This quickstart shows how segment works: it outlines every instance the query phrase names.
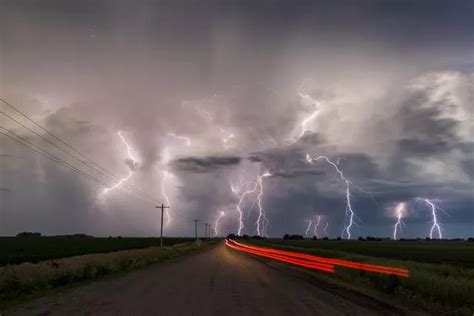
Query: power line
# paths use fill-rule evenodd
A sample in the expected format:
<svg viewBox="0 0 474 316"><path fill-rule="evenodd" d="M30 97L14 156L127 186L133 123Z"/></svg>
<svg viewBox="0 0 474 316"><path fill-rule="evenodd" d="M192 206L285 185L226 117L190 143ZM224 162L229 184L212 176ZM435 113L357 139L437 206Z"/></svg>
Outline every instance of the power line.
<svg viewBox="0 0 474 316"><path fill-rule="evenodd" d="M17 120L6 113L0 112L2 114L36 135L56 148L62 151L77 161L89 168L107 177L111 178L115 181L120 181L120 178L116 176L111 172L92 160L69 144L39 124L19 109L3 99L0 98L2 102L17 112L22 116L49 135L79 155L87 161L96 166L98 168L93 167L77 157L72 154L38 133ZM157 204L157 201L152 197L138 189L128 184L124 184L124 187L128 188L131 191L136 191L133 193L142 195Z"/></svg>
<svg viewBox="0 0 474 316"><path fill-rule="evenodd" d="M80 175L85 176L103 185L107 185L109 184L100 179L96 178L89 174L81 170L76 168L72 165L58 157L40 149L24 138L3 127L0 126L0 129L7 131L0 131L0 133L7 137L28 148L43 156L48 158L57 163L71 170L75 173Z"/></svg>
<svg viewBox="0 0 474 316"><path fill-rule="evenodd" d="M0 131L0 133L21 144L40 154L67 168L71 170L75 173L79 175L84 176L95 181L100 184L106 186L110 185L109 183L88 173L83 170L77 168L71 164L64 160L50 153L39 148L24 138L1 126L0 125L0 129L6 130L7 133ZM139 198L152 204L153 202L135 193Z"/></svg>
<svg viewBox="0 0 474 316"><path fill-rule="evenodd" d="M1 111L0 110L0 114L2 114L8 118L24 128L37 136L41 139L45 141L56 148L67 154L87 167L89 167L94 171L99 173L105 177L107 177L113 181L120 181L119 179L109 176L105 174L99 170L92 168L86 163L58 146L38 133L22 123L9 115ZM149 199L153 202L157 202L156 201L137 190L132 187L130 187L126 185L123 185L127 188L134 193L138 195L142 195L145 198Z"/></svg>

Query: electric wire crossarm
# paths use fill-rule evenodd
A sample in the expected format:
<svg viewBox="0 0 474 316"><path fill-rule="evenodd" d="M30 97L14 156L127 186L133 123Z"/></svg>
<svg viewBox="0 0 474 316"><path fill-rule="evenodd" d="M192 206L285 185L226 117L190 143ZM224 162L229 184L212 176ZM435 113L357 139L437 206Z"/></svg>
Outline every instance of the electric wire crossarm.
<svg viewBox="0 0 474 316"><path fill-rule="evenodd" d="M160 247L163 247L163 223L164 209L166 208L170 208L170 206L165 206L162 202L161 206L156 206L156 208L160 208L161 210L161 220L160 237Z"/></svg>

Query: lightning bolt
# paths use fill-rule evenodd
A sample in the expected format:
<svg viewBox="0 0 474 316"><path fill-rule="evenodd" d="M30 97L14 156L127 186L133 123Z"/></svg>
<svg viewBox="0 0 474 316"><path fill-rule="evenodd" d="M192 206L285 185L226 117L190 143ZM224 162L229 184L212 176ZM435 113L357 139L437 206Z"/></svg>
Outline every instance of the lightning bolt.
<svg viewBox="0 0 474 316"><path fill-rule="evenodd" d="M128 175L125 177L121 179L117 183L110 187L104 189L99 195L100 198L104 197L106 194L118 188L124 183L128 181L132 176L135 169L129 166L128 165L129 170L128 171ZM133 154L131 148L123 136L120 130L117 134L118 135L122 142L125 146L128 157L134 167L138 164L137 160Z"/></svg>
<svg viewBox="0 0 474 316"><path fill-rule="evenodd" d="M215 222L214 230L216 238L218 235L218 229L220 221L223 216L225 216L225 212L224 211L220 211L218 216Z"/></svg>
<svg viewBox="0 0 474 316"><path fill-rule="evenodd" d="M308 222L308 225L305 232L305 236L308 237L309 231L312 225L313 221L311 220L307 220L304 222Z"/></svg>
<svg viewBox="0 0 474 316"><path fill-rule="evenodd" d="M243 213L242 209L244 200L245 200L246 196L256 192L257 191L258 183L256 182L253 188L243 192L240 196L239 200L236 206L236 209L239 214L239 222L238 235L241 236L243 230L245 226L244 227L243 218ZM238 190L231 185L231 188L233 192L237 195L238 194Z"/></svg>
<svg viewBox="0 0 474 316"><path fill-rule="evenodd" d="M241 235L243 230L245 226L243 222L243 204L246 199L246 197L255 193L258 193L255 200L258 207L259 213L256 223L257 229L257 235L262 236L267 236L267 230L269 223L268 219L266 216L265 211L262 204L262 199L264 192L263 179L272 175L268 172L266 172L259 176L258 176L253 186L244 192L240 195L239 200L236 206L236 209L239 215L239 224L238 235ZM238 191L231 185L232 190L238 197Z"/></svg>
<svg viewBox="0 0 474 316"><path fill-rule="evenodd" d="M307 125L318 116L321 107L321 103L317 100L313 98L307 93L302 92L301 90L304 85L307 81L305 79L297 89L296 91L303 105L314 108L314 111L304 118L300 124L300 128L301 130L300 134L298 138L299 138L303 137L306 131L308 131Z"/></svg>
<svg viewBox="0 0 474 316"><path fill-rule="evenodd" d="M310 163L315 162L319 160L324 160L334 168L344 182L346 186L346 214L345 212L346 218L342 234L342 237L347 236L347 239L351 239L351 229L354 224L354 220L355 214L352 207L351 198L351 182L344 176L343 172L339 169L338 165L331 161L328 157L324 156L320 156L313 158L307 153L306 160Z"/></svg>
<svg viewBox="0 0 474 316"><path fill-rule="evenodd" d="M393 240L397 240L400 233L398 232L401 232L401 226L403 222L402 219L403 218L405 213L406 213L406 203L401 202L397 204L397 205L395 208L396 218L397 216L397 221L394 225L393 236Z"/></svg>
<svg viewBox="0 0 474 316"><path fill-rule="evenodd" d="M430 230L430 239L433 239L433 235L435 231L436 231L438 235L438 239L442 239L443 238L441 228L438 221L437 216L437 212L436 212L439 208L440 210L442 209L438 207L431 201L429 199L423 198L422 200L431 208L432 216L432 220L433 220L431 229Z"/></svg>
<svg viewBox="0 0 474 316"><path fill-rule="evenodd" d="M318 227L321 221L321 216L319 215L316 216L316 221L314 227L314 235L317 237L315 238L319 238L318 233Z"/></svg>
<svg viewBox="0 0 474 316"><path fill-rule="evenodd" d="M231 140L235 138L235 136L233 133L229 132L222 128L218 128L220 129L222 134L223 134L222 139L223 145L226 150L232 147L230 144Z"/></svg>
<svg viewBox="0 0 474 316"><path fill-rule="evenodd" d="M326 237L328 236L327 227L328 229L329 223L328 221L327 221L325 226L323 230L324 230L324 233Z"/></svg>
<svg viewBox="0 0 474 316"><path fill-rule="evenodd" d="M267 237L267 231L266 231L269 223L268 219L266 216L265 211L262 205L262 197L264 193L263 179L267 177L272 176L271 175L268 171L258 177L257 184L258 184L259 192L257 196L257 204L259 211L259 215L256 222L258 236L263 236Z"/></svg>
<svg viewBox="0 0 474 316"><path fill-rule="evenodd" d="M175 134L176 133L168 132L168 135L176 138L181 140L185 142L187 147L190 147L191 145L191 139L188 137L183 136Z"/></svg>
<svg viewBox="0 0 474 316"><path fill-rule="evenodd" d="M165 201L168 206L170 205L170 200L167 194L166 189L166 184L167 180L172 174L165 170L163 170L162 173L163 174L161 184L161 193ZM171 217L167 209L163 212L165 212L166 218L166 226L168 226L171 222Z"/></svg>

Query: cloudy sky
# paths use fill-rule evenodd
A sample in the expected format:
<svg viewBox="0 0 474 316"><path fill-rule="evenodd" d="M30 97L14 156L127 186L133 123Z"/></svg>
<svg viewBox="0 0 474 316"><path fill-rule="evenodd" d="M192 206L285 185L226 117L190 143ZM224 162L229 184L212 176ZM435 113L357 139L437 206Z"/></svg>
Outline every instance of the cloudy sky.
<svg viewBox="0 0 474 316"><path fill-rule="evenodd" d="M400 203L406 203L400 213L404 224L397 237L427 237L432 227L435 238L438 234L430 202L444 238L474 236L473 155L474 5L473 1L232 1L26 1L0 0L0 97L46 129L41 129L2 101L0 113L0 235L15 234L20 231L39 231L45 234L86 233L101 236L116 235L151 236L159 233L159 211L154 205L163 203L172 205L165 219L166 235L194 235L194 218L214 226L218 218L218 235L233 233L281 236L285 233L304 234L310 223L309 236L314 234L314 222L321 217L315 233L333 237L392 236ZM347 209L347 192L352 212Z"/></svg>

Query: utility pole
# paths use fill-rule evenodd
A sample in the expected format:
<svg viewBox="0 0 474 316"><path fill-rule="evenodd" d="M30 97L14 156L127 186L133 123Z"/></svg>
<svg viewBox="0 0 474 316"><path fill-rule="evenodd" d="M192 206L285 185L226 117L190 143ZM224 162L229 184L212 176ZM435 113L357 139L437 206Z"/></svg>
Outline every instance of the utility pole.
<svg viewBox="0 0 474 316"><path fill-rule="evenodd" d="M160 206L156 206L156 208L161 208L161 224L160 241L160 247L163 247L163 222L164 210L165 208L169 208L171 206L165 206L162 202L162 205Z"/></svg>
<svg viewBox="0 0 474 316"><path fill-rule="evenodd" d="M197 224L199 220L195 219L194 221L195 225L195 234L196 242L198 240L197 225Z"/></svg>
<svg viewBox="0 0 474 316"><path fill-rule="evenodd" d="M209 225L209 238L212 238L212 227L213 226Z"/></svg>
<svg viewBox="0 0 474 316"><path fill-rule="evenodd" d="M207 238L208 230L208 228L209 224L207 223L205 223L205 238Z"/></svg>

